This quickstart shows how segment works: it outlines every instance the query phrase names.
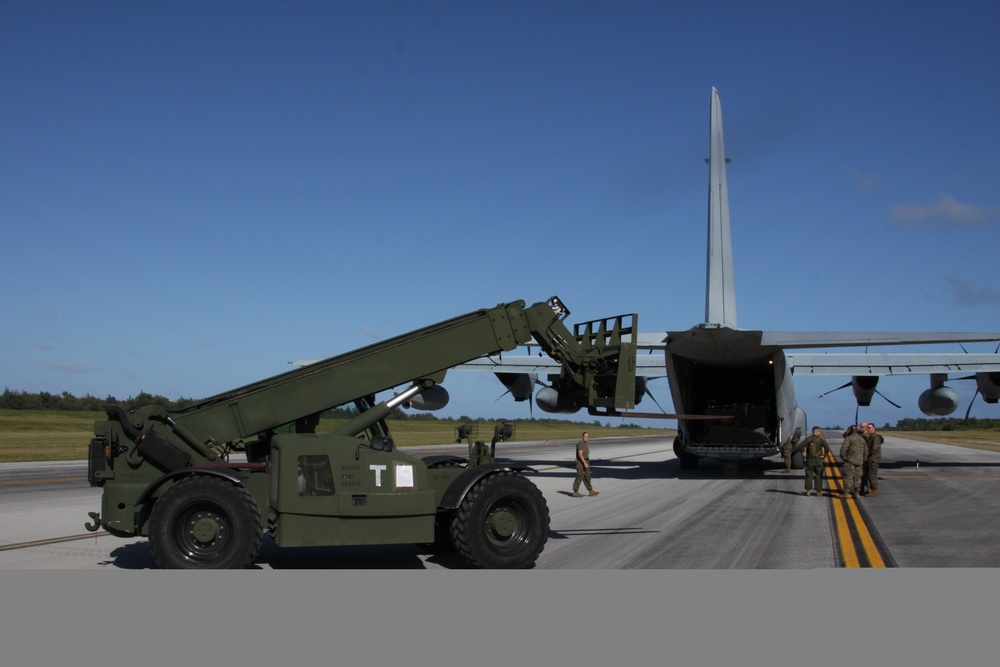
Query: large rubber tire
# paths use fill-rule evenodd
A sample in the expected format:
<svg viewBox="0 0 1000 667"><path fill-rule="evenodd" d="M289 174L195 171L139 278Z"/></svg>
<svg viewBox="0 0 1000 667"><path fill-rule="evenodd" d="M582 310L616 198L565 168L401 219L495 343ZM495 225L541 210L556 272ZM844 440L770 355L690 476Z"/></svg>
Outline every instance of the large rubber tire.
<svg viewBox="0 0 1000 667"><path fill-rule="evenodd" d="M445 510L439 510L435 516L434 533L434 542L424 544L423 547L434 553L447 553L454 552L455 548L451 534L451 523L453 512ZM434 457L425 457L424 461L432 460L432 462L427 465L428 469L451 468L465 468L454 460L433 461Z"/></svg>
<svg viewBox="0 0 1000 667"><path fill-rule="evenodd" d="M245 488L217 477L193 476L181 480L165 492L155 504L151 512L149 540L153 557L161 568L180 569L233 569L246 568L254 562L258 554L263 537L261 515L256 502Z"/></svg>
<svg viewBox="0 0 1000 667"><path fill-rule="evenodd" d="M435 517L434 530L434 541L430 543L424 543L422 546L430 552L435 553L450 553L455 551L455 546L452 539L451 532L451 522L452 512L439 510Z"/></svg>
<svg viewBox="0 0 1000 667"><path fill-rule="evenodd" d="M505 471L482 478L469 491L452 517L451 536L456 549L472 567L491 569L523 569L533 567L547 540L549 527L549 512L544 496L534 484L520 474Z"/></svg>

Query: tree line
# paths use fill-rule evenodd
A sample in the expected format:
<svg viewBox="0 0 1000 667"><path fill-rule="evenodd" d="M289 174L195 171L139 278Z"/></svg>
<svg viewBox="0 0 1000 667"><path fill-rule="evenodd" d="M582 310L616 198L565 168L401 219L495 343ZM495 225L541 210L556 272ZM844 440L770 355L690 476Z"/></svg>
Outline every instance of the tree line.
<svg viewBox="0 0 1000 667"><path fill-rule="evenodd" d="M120 406L127 409L139 405L161 405L167 408L182 408L197 402L195 399L182 398L175 400L145 392L123 399L119 399L112 395L102 398L88 394L82 397L77 397L67 391L57 394L42 392L33 393L6 388L0 397L0 409L60 411L102 411L105 406L111 405Z"/></svg>
<svg viewBox="0 0 1000 667"><path fill-rule="evenodd" d="M136 396L130 396L125 399L119 399L112 395L100 398L88 394L82 397L77 397L67 391L57 395L47 392L33 393L6 389L0 397L0 409L55 411L103 411L106 406L119 406L127 410L137 406L150 405L159 405L167 409L182 409L199 402L204 399L198 399L181 397L175 400L143 391ZM357 409L342 407L323 413L329 416L350 418L357 414Z"/></svg>
<svg viewBox="0 0 1000 667"><path fill-rule="evenodd" d="M111 395L100 399L89 394L79 398L68 392L57 394L46 392L33 393L6 388L0 397L0 409L58 411L103 411L105 405L115 405L128 409L141 405L160 405L167 409L182 409L203 400L182 397L175 400L143 391L136 395L121 400ZM969 419L953 418L905 418L897 421L895 427L886 423L881 430L917 431L1000 430L1000 419L970 417ZM389 418L394 419L437 420L437 416L427 412L409 414L397 408ZM344 406L325 412L325 416L337 418L350 418L357 414L356 408ZM509 422L563 423L563 419L510 419ZM463 422L477 420L463 415L458 421ZM595 426L600 426L599 421L595 421Z"/></svg>
<svg viewBox="0 0 1000 667"><path fill-rule="evenodd" d="M967 419L951 418L907 418L897 421L896 427L889 427L890 430L907 431L954 431L977 430L1000 430L1000 419L994 419L988 418L982 419L971 417Z"/></svg>
<svg viewBox="0 0 1000 667"><path fill-rule="evenodd" d="M127 410L137 406L148 405L159 405L167 409L182 409L199 402L205 399L181 398L175 400L159 395L143 392L125 399L119 399L112 395L101 398L88 394L82 397L77 397L67 391L57 395L47 392L33 393L6 388L0 398L0 409L54 411L103 411L106 406L119 406ZM434 421L442 419L429 412L408 413L397 407L387 419ZM342 406L323 412L324 417L349 419L357 415L358 411L354 406ZM531 419L510 419L504 420L512 423L563 424L565 420L553 418L533 418ZM463 415L456 420L460 422L483 421L497 421L491 418L473 418ZM644 428L634 423L621 423L618 427ZM600 420L594 420L593 426L601 426ZM444 421L457 421L447 417Z"/></svg>

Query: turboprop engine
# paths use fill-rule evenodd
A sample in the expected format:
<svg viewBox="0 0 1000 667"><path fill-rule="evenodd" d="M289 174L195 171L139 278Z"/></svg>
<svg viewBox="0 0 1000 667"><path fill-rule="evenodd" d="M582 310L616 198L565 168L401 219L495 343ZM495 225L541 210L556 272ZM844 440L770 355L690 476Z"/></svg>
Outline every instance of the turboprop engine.
<svg viewBox="0 0 1000 667"><path fill-rule="evenodd" d="M545 412L560 414L571 414L577 412L581 407L571 395L561 395L559 391L553 387L543 387L536 392L535 399L536 405Z"/></svg>
<svg viewBox="0 0 1000 667"><path fill-rule="evenodd" d="M1000 372L980 372L975 374L975 377L980 394L986 403L995 404L1000 400Z"/></svg>
<svg viewBox="0 0 1000 667"><path fill-rule="evenodd" d="M931 374L931 387L923 392L918 399L918 407L925 414L929 416L943 416L948 415L955 411L959 404L958 393L943 383L947 380L947 374Z"/></svg>
<svg viewBox="0 0 1000 667"><path fill-rule="evenodd" d="M851 383L852 389L859 406L869 406L876 389L877 384L879 379L878 376L854 376Z"/></svg>
<svg viewBox="0 0 1000 667"><path fill-rule="evenodd" d="M535 404L545 412L557 414L570 414L575 413L583 407L573 395L565 393L560 393L556 386L544 386L535 393ZM643 397L647 392L647 378L639 376L635 378L635 387L634 404L638 405Z"/></svg>
<svg viewBox="0 0 1000 667"><path fill-rule="evenodd" d="M512 373L498 372L494 374L509 392L516 402L526 401L530 399L537 380L537 375L525 373Z"/></svg>

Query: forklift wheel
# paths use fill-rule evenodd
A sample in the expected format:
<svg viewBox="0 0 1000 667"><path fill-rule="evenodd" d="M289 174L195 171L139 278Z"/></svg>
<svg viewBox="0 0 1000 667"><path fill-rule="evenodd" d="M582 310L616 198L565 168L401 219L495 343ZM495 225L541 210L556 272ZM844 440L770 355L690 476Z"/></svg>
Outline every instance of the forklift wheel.
<svg viewBox="0 0 1000 667"><path fill-rule="evenodd" d="M467 494L453 516L451 524L451 535L456 548L471 566L479 568L504 568L519 569L532 567L547 541L549 526L549 515L544 496L531 481L517 473L505 471L480 479Z"/></svg>
<svg viewBox="0 0 1000 667"><path fill-rule="evenodd" d="M245 488L216 477L195 476L182 479L165 492L155 504L150 517L150 547L157 564L162 568L192 569L197 568L247 568L256 559L263 536L260 511L252 496Z"/></svg>

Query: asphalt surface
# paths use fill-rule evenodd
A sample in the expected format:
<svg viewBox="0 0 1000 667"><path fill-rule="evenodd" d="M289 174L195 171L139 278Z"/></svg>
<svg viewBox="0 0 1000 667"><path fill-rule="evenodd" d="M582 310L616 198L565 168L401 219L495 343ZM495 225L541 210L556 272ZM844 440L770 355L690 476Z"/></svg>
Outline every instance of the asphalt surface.
<svg viewBox="0 0 1000 667"><path fill-rule="evenodd" d="M499 445L498 458L531 465L537 472L528 475L544 494L551 516L549 539L535 567L541 570L810 570L843 568L843 550L833 509L839 498L804 496L802 471L785 474L778 460L741 468L737 478L725 477L721 464L706 460L696 470L680 470L668 440L654 438L592 440L594 484L599 497L571 497L573 440L548 443L506 443ZM992 568L1000 566L1000 453L910 441L891 436L885 441L878 498L856 500L856 515L865 520L864 528L884 553L887 568ZM0 473L0 569L155 569L146 538L124 539L85 530L89 512L100 510L100 489L88 486L84 462L2 464ZM465 569L464 563L454 553L431 553L419 546L283 548L266 537L256 564L261 569ZM421 453L464 450L456 445L412 450Z"/></svg>
<svg viewBox="0 0 1000 667"><path fill-rule="evenodd" d="M724 477L722 465L709 462L692 471L681 471L668 440L592 441L595 497L571 498L573 441L504 444L500 456L535 466L531 478L543 492L552 517L549 539L533 571L471 571L452 553L433 554L413 545L361 548L281 548L266 539L253 570L221 572L157 571L145 538L123 539L83 529L100 505L100 489L89 487L81 462L0 465L0 578L5 604L0 606L1 653L9 664L65 664L83 658L107 664L172 664L193 657L227 664L286 663L291 656L357 664L393 664L414 659L442 664L510 664L511 660L560 664L839 665L843 662L992 665L996 619L1000 611L1000 495L1000 454L886 438L879 498L804 497L802 473L783 474L777 460L742 470L737 478ZM853 546L860 558L845 558L845 544ZM826 484L837 486L835 468Z"/></svg>

